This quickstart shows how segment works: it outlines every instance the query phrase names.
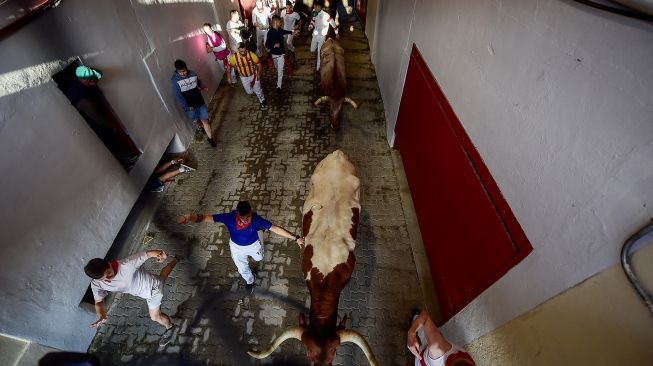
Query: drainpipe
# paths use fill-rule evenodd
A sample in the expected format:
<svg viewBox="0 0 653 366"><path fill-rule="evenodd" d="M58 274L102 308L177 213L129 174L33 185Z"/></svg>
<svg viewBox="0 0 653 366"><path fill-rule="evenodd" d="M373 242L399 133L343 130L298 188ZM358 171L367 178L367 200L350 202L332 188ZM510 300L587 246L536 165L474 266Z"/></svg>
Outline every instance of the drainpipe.
<svg viewBox="0 0 653 366"><path fill-rule="evenodd" d="M649 244L653 243L653 223L650 223L628 239L623 245L621 253L621 261L622 267L628 279L648 308L653 314L653 298L649 292L643 287L636 275L631 265L631 258L634 252Z"/></svg>

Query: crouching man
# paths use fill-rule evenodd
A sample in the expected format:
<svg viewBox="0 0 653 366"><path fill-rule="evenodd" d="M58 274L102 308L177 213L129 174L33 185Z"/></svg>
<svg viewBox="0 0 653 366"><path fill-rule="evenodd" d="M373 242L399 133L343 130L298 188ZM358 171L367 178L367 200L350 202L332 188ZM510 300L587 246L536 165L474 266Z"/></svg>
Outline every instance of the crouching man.
<svg viewBox="0 0 653 366"><path fill-rule="evenodd" d="M160 307L163 296L163 288L165 281L177 262L175 257L163 268L158 276L148 273L140 266L150 258L155 258L159 262L165 261L168 255L162 250L150 250L134 254L124 259L110 262L99 258L91 259L84 268L86 274L92 278L91 287L95 302L95 309L99 319L89 326L95 328L107 321L107 316L104 301L109 292L127 293L145 299L147 302L150 318L167 328L161 338L159 344L163 346L169 343L174 332L174 326L168 316L160 311Z"/></svg>

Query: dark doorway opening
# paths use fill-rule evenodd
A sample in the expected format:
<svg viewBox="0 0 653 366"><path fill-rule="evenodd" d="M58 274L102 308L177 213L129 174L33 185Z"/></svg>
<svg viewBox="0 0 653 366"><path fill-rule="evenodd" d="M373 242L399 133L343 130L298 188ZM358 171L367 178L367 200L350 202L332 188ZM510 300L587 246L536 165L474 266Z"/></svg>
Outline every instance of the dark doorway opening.
<svg viewBox="0 0 653 366"><path fill-rule="evenodd" d="M59 88L70 101L73 106L80 114L107 148L123 167L126 171L130 171L142 153L138 148L111 107L98 85L85 85L78 78L75 72L78 66L82 65L78 58L57 74L52 76Z"/></svg>
<svg viewBox="0 0 653 366"><path fill-rule="evenodd" d="M419 52L413 44L395 131L396 135L395 147L400 151L423 240L442 316L437 323L442 324L453 316L523 259L532 251L532 247L490 173Z"/></svg>

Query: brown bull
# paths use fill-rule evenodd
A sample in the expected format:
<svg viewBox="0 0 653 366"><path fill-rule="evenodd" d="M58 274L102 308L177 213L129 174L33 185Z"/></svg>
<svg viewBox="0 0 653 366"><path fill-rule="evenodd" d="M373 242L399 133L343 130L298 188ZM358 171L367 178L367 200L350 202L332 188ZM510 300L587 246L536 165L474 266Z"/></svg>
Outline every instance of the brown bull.
<svg viewBox="0 0 653 366"><path fill-rule="evenodd" d="M302 269L311 299L308 321L300 314L300 325L287 329L263 352L248 352L251 356L261 359L271 354L281 343L290 338L299 340L306 346L308 358L316 365L331 365L337 348L341 343L352 342L360 347L372 366L378 365L369 345L363 337L355 331L345 329L346 316L338 325L337 320L338 303L341 291L349 281L355 265L354 249L360 210L359 195L359 181L354 167L342 151L338 150L329 155L318 164L311 178L309 194L304 205L303 233L305 237L306 243L302 259Z"/></svg>
<svg viewBox="0 0 653 366"><path fill-rule="evenodd" d="M314 103L316 107L321 103L327 100L330 102L330 125L335 130L339 125L339 116L344 102L350 103L355 109L359 106L351 99L346 96L346 78L344 54L344 50L340 44L332 38L328 38L321 47L320 54L320 85L321 89L325 95L317 99Z"/></svg>

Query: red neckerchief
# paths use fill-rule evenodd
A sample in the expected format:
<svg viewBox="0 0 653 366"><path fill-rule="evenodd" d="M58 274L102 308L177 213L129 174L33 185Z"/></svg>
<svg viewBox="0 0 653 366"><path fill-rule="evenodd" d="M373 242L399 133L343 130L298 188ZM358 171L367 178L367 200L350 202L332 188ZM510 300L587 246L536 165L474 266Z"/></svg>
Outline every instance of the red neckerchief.
<svg viewBox="0 0 653 366"><path fill-rule="evenodd" d="M114 275L112 279L103 280L104 282L109 283L111 282L113 278L117 275L118 271L119 264L118 261L111 261L113 262L109 262L110 266L112 269L114 273Z"/></svg>
<svg viewBox="0 0 653 366"><path fill-rule="evenodd" d="M428 349L428 347L427 346L423 352L422 352L420 361L420 365L423 366L427 366L426 362L424 360L425 355L426 357L426 352Z"/></svg>
<svg viewBox="0 0 653 366"><path fill-rule="evenodd" d="M291 10L289 11L286 9L287 10L286 14L292 14L294 12L293 9L289 9Z"/></svg>
<svg viewBox="0 0 653 366"><path fill-rule="evenodd" d="M114 277L116 273L117 275L119 265L118 261L113 261L109 263L114 272Z"/></svg>
<svg viewBox="0 0 653 366"><path fill-rule="evenodd" d="M251 224L251 219L247 224L241 225L241 222L239 214L237 212L236 219L236 226L237 230L242 230L246 228Z"/></svg>

